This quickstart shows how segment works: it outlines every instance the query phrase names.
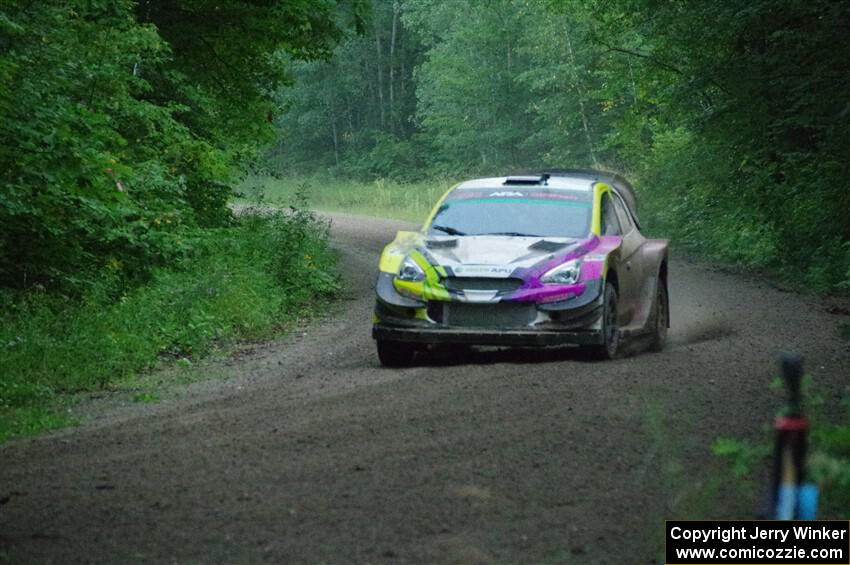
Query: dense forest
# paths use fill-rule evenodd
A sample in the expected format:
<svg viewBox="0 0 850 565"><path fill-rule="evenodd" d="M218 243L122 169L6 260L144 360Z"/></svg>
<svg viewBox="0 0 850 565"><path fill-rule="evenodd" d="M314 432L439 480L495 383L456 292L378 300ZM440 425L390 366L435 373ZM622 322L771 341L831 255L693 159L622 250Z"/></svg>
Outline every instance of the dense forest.
<svg viewBox="0 0 850 565"><path fill-rule="evenodd" d="M846 189L850 140L850 45L843 37L850 25L850 3L821 0L732 0L725 2L630 0L557 1L553 0L451 0L390 0L374 3L363 33L347 33L330 60L294 63L295 86L278 92L284 112L275 119L281 134L269 154L269 163L283 175L321 174L337 178L388 179L405 182L439 178L455 179L540 166L583 166L617 171L633 179L640 189L645 222L651 231L719 259L776 273L804 287L836 291L850 286L850 192Z"/></svg>
<svg viewBox="0 0 850 565"><path fill-rule="evenodd" d="M0 286L25 289L36 285L73 292L83 291L91 273L107 265L118 265L128 277L143 276L153 266L166 263L182 252L175 234L192 227L221 225L228 220L227 202L232 181L271 132L266 120L274 105L269 92L290 79L284 58L307 59L326 56L345 26L360 20L358 12L337 7L334 2L294 1L281 2L192 0L179 2L149 0L78 0L63 2L10 1L0 8L0 171L2 187L0 198Z"/></svg>

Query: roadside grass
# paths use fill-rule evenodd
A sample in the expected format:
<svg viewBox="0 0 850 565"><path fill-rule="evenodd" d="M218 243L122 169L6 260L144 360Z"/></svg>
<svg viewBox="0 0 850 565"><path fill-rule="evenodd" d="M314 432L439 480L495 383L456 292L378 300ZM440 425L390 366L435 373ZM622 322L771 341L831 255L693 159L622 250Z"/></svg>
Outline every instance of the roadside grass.
<svg viewBox="0 0 850 565"><path fill-rule="evenodd" d="M670 519L717 519L719 508L731 515L745 515L751 510L742 505L742 500L752 500L755 487L752 482L734 479L730 474L701 472L696 477L693 465L689 460L689 454L700 447L688 441L690 436L681 428L673 425L665 416L670 412L665 402L656 396L645 393L641 395L642 428L647 437L646 463L638 472L638 479L649 473L650 461L657 461L657 474L655 480L660 480L662 491L661 495L665 505L665 515ZM664 531L654 525L645 535L654 537L659 548L664 547ZM664 562L663 549L659 555L660 562Z"/></svg>
<svg viewBox="0 0 850 565"><path fill-rule="evenodd" d="M658 395L657 391L647 389L639 395L641 420L640 429L645 437L643 459L642 463L632 470L630 484L625 488L644 489L647 496L657 496L664 507L664 515L669 519L709 520L717 519L720 512L729 516L745 516L754 509L746 507L746 501L754 500L757 486L754 482L722 472L723 463L717 462L722 471L709 473L704 469L695 469L691 458L695 448L709 451L708 446L695 445L686 430L673 424L667 415L671 413L669 402ZM657 547L662 548L658 556L659 562L664 563L664 529L656 523L646 523L645 536L654 540ZM556 546L544 557L543 563L564 563L575 557L569 548Z"/></svg>
<svg viewBox="0 0 850 565"><path fill-rule="evenodd" d="M135 403L155 403L159 402L160 398L159 396L153 393L147 392L140 392L133 395L132 400Z"/></svg>
<svg viewBox="0 0 850 565"><path fill-rule="evenodd" d="M146 285L119 291L107 275L81 302L39 292L0 295L0 441L75 423L68 408L82 394L106 390L135 391L132 402L156 402L159 397L155 387L145 383L145 374L160 366L188 367L195 360L239 341L268 338L294 320L319 308L320 301L336 292L335 258L326 243L327 227L308 212L299 208L288 214L276 213L236 218L234 226L198 231L191 255L178 264L156 270Z"/></svg>
<svg viewBox="0 0 850 565"><path fill-rule="evenodd" d="M693 450L695 446L687 441L689 436L680 428L672 425L664 416L670 411L661 400L643 395L642 400L643 429L649 438L647 458L657 458L664 489L666 506L672 515L695 519L706 518L717 514L718 498L726 486L719 477L695 478L691 465L688 460L688 452ZM744 489L744 484L735 486Z"/></svg>
<svg viewBox="0 0 850 565"><path fill-rule="evenodd" d="M818 519L848 519L850 504L850 397L845 398L838 417L827 415L827 403L810 376L805 376L802 383L806 414L809 425L806 478L819 486L819 498ZM766 428L761 440L756 442L730 438L719 438L712 447L714 455L726 460L736 480L751 479L769 469L774 451L775 430ZM781 406L784 401L785 389L780 379L776 379L769 387L777 397L777 405Z"/></svg>
<svg viewBox="0 0 850 565"><path fill-rule="evenodd" d="M326 178L319 176L289 177L253 176L246 179L239 188L244 198L254 202L261 198L266 203L276 205L289 202L300 192L304 192L314 208L325 211L353 213L372 216L392 218L421 223L437 201L454 183L445 179L413 183L401 183L382 179L371 182L364 182Z"/></svg>

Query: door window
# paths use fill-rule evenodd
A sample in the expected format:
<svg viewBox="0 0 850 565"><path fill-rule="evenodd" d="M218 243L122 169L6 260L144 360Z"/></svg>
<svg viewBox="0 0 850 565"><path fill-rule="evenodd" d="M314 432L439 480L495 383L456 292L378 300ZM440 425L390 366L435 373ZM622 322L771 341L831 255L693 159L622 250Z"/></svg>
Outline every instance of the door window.
<svg viewBox="0 0 850 565"><path fill-rule="evenodd" d="M633 225L629 214L622 199L619 195L613 195L614 205L623 233L627 233L631 230Z"/></svg>
<svg viewBox="0 0 850 565"><path fill-rule="evenodd" d="M615 210L614 203L609 193L602 194L601 221L601 235L621 235L622 233L621 227Z"/></svg>

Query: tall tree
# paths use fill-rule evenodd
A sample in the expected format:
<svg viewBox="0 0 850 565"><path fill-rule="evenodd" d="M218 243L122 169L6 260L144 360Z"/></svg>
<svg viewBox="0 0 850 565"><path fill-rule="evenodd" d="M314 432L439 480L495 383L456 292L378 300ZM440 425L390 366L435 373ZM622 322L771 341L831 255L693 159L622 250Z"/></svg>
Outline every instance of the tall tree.
<svg viewBox="0 0 850 565"><path fill-rule="evenodd" d="M284 144L276 149L276 161L289 170L303 166L336 167L356 174L388 176L404 176L408 172L421 170L422 164L410 138L414 132L415 90L413 83L413 70L421 60L423 47L403 25L404 4L400 2L376 2L372 4L371 26L365 35L350 33L341 42L330 61L318 61L293 65L296 86L280 90L278 102L285 111L279 121Z"/></svg>
<svg viewBox="0 0 850 565"><path fill-rule="evenodd" d="M280 64L282 52L293 58L314 58L329 53L348 17L358 18L358 3L344 4L331 0L246 0L228 3L198 0L177 3L157 0L72 0L44 3L10 0L0 5L0 192L0 286L27 287L36 284L77 291L96 274L108 271L104 265L118 265L129 278L142 276L156 263L166 261L181 249L174 231L180 226L217 225L228 220L229 183L246 156L256 151L271 129L266 119L275 86L287 77Z"/></svg>
<svg viewBox="0 0 850 565"><path fill-rule="evenodd" d="M522 142L530 135L531 126L525 115L530 101L529 91L516 82L515 77L529 68L530 58L518 49L519 40L533 22L526 10L517 10L515 4L507 0L499 0L488 3L466 2L451 3L462 16L451 19L446 29L443 18L445 6L419 4L412 20L424 26L416 31L425 38L439 36L440 40L429 49L427 60L417 69L417 119L423 130L432 138L445 162L457 167L486 169L527 162L528 158L522 148ZM436 25L439 29L429 28L427 24ZM422 13L434 9L434 14Z"/></svg>

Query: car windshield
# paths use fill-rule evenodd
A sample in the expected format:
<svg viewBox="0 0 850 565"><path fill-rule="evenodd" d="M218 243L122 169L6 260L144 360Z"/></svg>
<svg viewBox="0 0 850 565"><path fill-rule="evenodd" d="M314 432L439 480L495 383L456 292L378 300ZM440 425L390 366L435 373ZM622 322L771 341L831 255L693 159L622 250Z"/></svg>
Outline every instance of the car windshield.
<svg viewBox="0 0 850 565"><path fill-rule="evenodd" d="M586 237L590 231L592 204L588 202L566 199L549 199L524 196L519 198L449 198L439 208L428 229L428 235L498 235L579 238Z"/></svg>

